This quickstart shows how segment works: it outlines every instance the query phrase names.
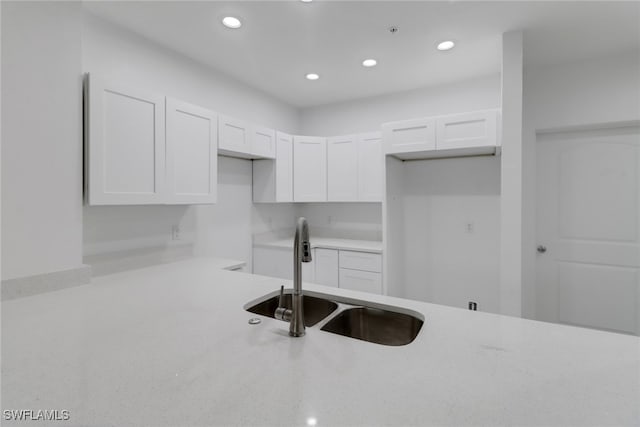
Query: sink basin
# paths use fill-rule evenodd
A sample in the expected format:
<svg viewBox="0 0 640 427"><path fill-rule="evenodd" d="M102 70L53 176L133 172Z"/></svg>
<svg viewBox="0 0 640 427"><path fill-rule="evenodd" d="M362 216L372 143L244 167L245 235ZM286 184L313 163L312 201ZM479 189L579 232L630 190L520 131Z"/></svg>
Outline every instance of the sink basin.
<svg viewBox="0 0 640 427"><path fill-rule="evenodd" d="M336 303L332 301L307 295L303 295L304 324L308 327L313 326L334 312L339 307ZM279 296L276 296L245 309L249 312L273 318L275 311L278 307L279 300ZM292 294L284 294L284 306L290 310L292 307Z"/></svg>
<svg viewBox="0 0 640 427"><path fill-rule="evenodd" d="M415 316L371 307L355 307L341 312L323 326L321 330L353 338L384 345L395 346L407 345L413 341L419 332L424 322Z"/></svg>

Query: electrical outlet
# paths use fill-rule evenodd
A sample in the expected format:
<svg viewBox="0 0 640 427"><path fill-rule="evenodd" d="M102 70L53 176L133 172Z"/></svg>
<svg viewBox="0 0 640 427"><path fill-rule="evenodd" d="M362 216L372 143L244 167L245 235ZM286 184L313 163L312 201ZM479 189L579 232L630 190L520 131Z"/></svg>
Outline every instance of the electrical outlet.
<svg viewBox="0 0 640 427"><path fill-rule="evenodd" d="M178 225L173 225L171 231L171 239L175 241L177 240L181 240L180 226Z"/></svg>
<svg viewBox="0 0 640 427"><path fill-rule="evenodd" d="M469 221L465 223L465 232L469 234L472 234L474 231L474 223Z"/></svg>
<svg viewBox="0 0 640 427"><path fill-rule="evenodd" d="M332 223L332 216L328 216L327 219L328 226L329 225L333 224Z"/></svg>

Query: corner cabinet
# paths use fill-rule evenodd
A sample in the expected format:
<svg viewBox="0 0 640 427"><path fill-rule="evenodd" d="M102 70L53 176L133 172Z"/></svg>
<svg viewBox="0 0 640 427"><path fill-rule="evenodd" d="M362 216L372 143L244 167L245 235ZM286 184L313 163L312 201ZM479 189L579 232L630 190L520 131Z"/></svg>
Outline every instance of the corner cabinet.
<svg viewBox="0 0 640 427"><path fill-rule="evenodd" d="M98 76L87 75L85 81L85 200L90 205L126 205L214 203L216 198L217 176L217 118L215 113L193 105L104 80Z"/></svg>
<svg viewBox="0 0 640 427"><path fill-rule="evenodd" d="M247 159L262 159L266 158L271 159L275 158L276 142L276 132L272 129L259 126L243 120L228 116L220 115L218 124L219 130L219 153L222 155Z"/></svg>
<svg viewBox="0 0 640 427"><path fill-rule="evenodd" d="M274 160L253 160L253 202L260 203L289 202L293 202L293 136L280 132L276 132L275 141L275 148L276 154Z"/></svg>
<svg viewBox="0 0 640 427"><path fill-rule="evenodd" d="M326 138L307 136L294 136L293 142L294 164L294 202L322 202L327 201L327 145Z"/></svg>

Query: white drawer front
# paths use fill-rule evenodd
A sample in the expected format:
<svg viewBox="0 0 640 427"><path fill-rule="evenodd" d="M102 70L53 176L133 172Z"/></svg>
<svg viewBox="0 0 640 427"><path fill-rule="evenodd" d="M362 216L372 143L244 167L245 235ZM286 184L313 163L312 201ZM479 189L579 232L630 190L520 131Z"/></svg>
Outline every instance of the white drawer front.
<svg viewBox="0 0 640 427"><path fill-rule="evenodd" d="M340 288L372 293L382 294L382 285L381 274L372 272L355 270L340 268L339 278L340 282Z"/></svg>
<svg viewBox="0 0 640 427"><path fill-rule="evenodd" d="M373 272L382 272L382 262L381 255L379 254L351 251L339 250L339 264L340 268L344 268L358 270Z"/></svg>

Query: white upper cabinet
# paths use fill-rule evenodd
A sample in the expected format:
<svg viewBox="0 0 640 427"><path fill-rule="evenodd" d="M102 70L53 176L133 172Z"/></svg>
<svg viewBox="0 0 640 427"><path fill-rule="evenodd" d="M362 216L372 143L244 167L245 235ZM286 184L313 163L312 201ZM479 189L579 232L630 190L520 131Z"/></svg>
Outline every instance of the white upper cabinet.
<svg viewBox="0 0 640 427"><path fill-rule="evenodd" d="M275 130L255 125L246 121L227 116L220 115L218 124L219 132L219 141L218 150L220 154L228 156L250 159L275 158L276 145L275 138Z"/></svg>
<svg viewBox="0 0 640 427"><path fill-rule="evenodd" d="M421 159L443 157L468 156L499 153L500 142L498 136L499 109L463 113L386 123L382 125L383 133L383 142L385 154L389 154L401 159Z"/></svg>
<svg viewBox="0 0 640 427"><path fill-rule="evenodd" d="M251 149L251 131L248 123L242 120L227 116L219 115L218 129L219 135L218 149L221 154L235 155L239 155L243 153L248 157L250 157Z"/></svg>
<svg viewBox="0 0 640 427"><path fill-rule="evenodd" d="M123 205L164 203L165 193L165 117L163 96L125 87L105 81L94 75L88 77L88 92L85 97L86 107L85 136L86 140L85 153L87 202L91 205Z"/></svg>
<svg viewBox="0 0 640 427"><path fill-rule="evenodd" d="M383 171L382 137L380 132L372 132L358 135L358 159L357 163L358 167L358 200L377 202L382 201Z"/></svg>
<svg viewBox="0 0 640 427"><path fill-rule="evenodd" d="M275 142L276 155L274 160L253 160L253 202L293 202L293 136L284 133L276 132Z"/></svg>
<svg viewBox="0 0 640 427"><path fill-rule="evenodd" d="M447 116L437 117L437 124L436 149L440 150L487 146L495 146L497 143L497 110L488 110Z"/></svg>
<svg viewBox="0 0 640 427"><path fill-rule="evenodd" d="M167 97L166 104L166 154L167 158L166 167L167 203L174 204L182 204L215 203L217 192L217 115L213 112L203 108L173 99Z"/></svg>
<svg viewBox="0 0 640 427"><path fill-rule="evenodd" d="M327 139L327 163L328 167L327 174L327 185L328 201L358 201L358 139L356 135L347 135L349 136L332 137Z"/></svg>
<svg viewBox="0 0 640 427"><path fill-rule="evenodd" d="M436 139L435 120L432 118L422 118L386 123L382 125L382 129L384 141L384 149L386 154L434 150L436 147Z"/></svg>
<svg viewBox="0 0 640 427"><path fill-rule="evenodd" d="M326 138L306 136L294 136L294 201L299 202L316 202L327 201L327 157Z"/></svg>
<svg viewBox="0 0 640 427"><path fill-rule="evenodd" d="M251 126L251 137L252 139L251 144L252 148L251 150L254 155L258 157L269 158L276 158L276 133L274 130L258 126Z"/></svg>

